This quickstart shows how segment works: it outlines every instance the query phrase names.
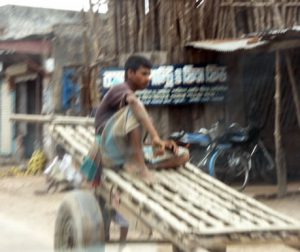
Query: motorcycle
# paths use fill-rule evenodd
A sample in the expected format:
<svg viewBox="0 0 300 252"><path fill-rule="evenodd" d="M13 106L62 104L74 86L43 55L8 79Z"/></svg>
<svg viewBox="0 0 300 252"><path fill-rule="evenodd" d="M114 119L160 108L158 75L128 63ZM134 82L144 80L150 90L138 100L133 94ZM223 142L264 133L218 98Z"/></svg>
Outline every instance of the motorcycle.
<svg viewBox="0 0 300 252"><path fill-rule="evenodd" d="M236 123L228 125L221 121L217 121L210 129L200 129L199 132L175 132L171 134L170 139L174 140L177 144L188 148L190 152L190 162L210 175L220 180L229 185L234 186L240 191L244 189L249 181L250 173L253 169L254 166L261 176L268 177L272 174L275 174L274 162L259 136L260 129L254 125L243 128Z"/></svg>

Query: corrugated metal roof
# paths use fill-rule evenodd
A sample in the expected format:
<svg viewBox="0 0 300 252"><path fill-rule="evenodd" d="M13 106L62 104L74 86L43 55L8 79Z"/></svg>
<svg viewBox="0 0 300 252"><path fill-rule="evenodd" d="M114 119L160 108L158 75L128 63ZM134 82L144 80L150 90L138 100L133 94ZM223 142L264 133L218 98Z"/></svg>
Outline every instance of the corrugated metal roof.
<svg viewBox="0 0 300 252"><path fill-rule="evenodd" d="M278 29L262 31L262 32L251 33L246 35L245 38L258 37L260 37L261 40L283 40L287 39L300 38L300 26L295 26L291 28Z"/></svg>
<svg viewBox="0 0 300 252"><path fill-rule="evenodd" d="M16 52L12 50L8 50L0 49L0 55L10 55L15 53Z"/></svg>
<svg viewBox="0 0 300 252"><path fill-rule="evenodd" d="M280 46L285 49L289 47L285 42L298 41L300 38L300 26L295 26L292 28L276 30L270 30L257 33L246 34L243 38L235 39L211 40L196 41L190 42L185 47L192 47L197 49L201 49L222 52L232 52L240 50L250 50L264 46L271 45L276 42L280 42ZM294 44L293 47L297 47Z"/></svg>
<svg viewBox="0 0 300 252"><path fill-rule="evenodd" d="M242 39L212 40L199 41L191 42L186 45L187 47L191 47L199 49L203 49L222 52L231 52L239 50L248 50L262 46L267 44L269 42L265 41L260 41L256 38L244 38Z"/></svg>
<svg viewBox="0 0 300 252"><path fill-rule="evenodd" d="M39 40L49 40L53 38L54 38L54 32L48 32L50 33L36 34L32 34L27 36L21 37L10 38L2 39L0 37L0 42L4 42L17 41L22 41Z"/></svg>

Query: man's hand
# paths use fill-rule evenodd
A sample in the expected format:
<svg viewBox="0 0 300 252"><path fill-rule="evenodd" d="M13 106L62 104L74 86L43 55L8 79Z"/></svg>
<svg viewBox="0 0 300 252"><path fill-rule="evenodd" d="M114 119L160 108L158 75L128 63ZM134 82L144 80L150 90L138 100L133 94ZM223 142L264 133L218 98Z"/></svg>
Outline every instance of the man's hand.
<svg viewBox="0 0 300 252"><path fill-rule="evenodd" d="M160 156L164 154L165 150L165 141L163 141L158 137L154 137L152 141L152 145L154 156Z"/></svg>
<svg viewBox="0 0 300 252"><path fill-rule="evenodd" d="M172 140L166 140L165 143L165 148L171 150L176 156L178 153L178 147L176 143Z"/></svg>

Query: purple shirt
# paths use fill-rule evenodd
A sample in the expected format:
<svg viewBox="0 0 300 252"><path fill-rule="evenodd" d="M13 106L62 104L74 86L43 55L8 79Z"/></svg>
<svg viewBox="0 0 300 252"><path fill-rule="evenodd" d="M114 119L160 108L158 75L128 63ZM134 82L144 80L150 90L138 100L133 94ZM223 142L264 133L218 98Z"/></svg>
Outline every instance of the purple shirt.
<svg viewBox="0 0 300 252"><path fill-rule="evenodd" d="M101 133L106 123L111 116L115 114L118 110L127 105L126 100L127 95L129 94L133 94L133 92L130 88L126 82L125 83L112 87L105 95L102 100L96 112L95 118L95 122L96 134L97 134Z"/></svg>

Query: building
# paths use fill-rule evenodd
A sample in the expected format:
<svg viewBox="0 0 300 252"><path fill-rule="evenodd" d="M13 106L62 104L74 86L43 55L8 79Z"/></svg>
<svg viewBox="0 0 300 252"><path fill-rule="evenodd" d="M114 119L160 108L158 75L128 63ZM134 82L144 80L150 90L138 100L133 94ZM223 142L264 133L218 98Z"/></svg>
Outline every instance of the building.
<svg viewBox="0 0 300 252"><path fill-rule="evenodd" d="M65 37L59 32L63 29L70 31L66 36L72 32L75 38L77 33L73 31L80 28L81 16L79 12L46 9L7 5L0 8L0 60L1 64L0 95L0 155L11 155L16 151L17 145L16 139L22 138L25 149L25 156L29 157L36 146L41 144L42 140L42 127L38 125L23 123L11 123L9 119L10 113L20 113L31 114L50 113L54 111L53 98L54 88L53 81L60 83L57 73L63 64L71 64L79 61L77 53L68 53L72 48L72 40L70 44L60 41Z"/></svg>

